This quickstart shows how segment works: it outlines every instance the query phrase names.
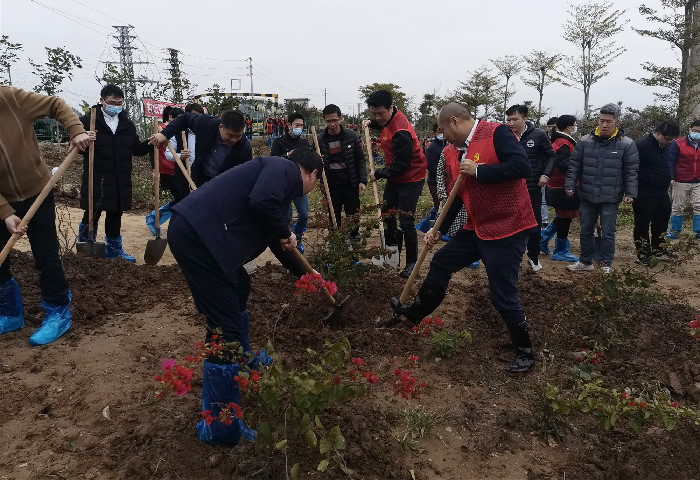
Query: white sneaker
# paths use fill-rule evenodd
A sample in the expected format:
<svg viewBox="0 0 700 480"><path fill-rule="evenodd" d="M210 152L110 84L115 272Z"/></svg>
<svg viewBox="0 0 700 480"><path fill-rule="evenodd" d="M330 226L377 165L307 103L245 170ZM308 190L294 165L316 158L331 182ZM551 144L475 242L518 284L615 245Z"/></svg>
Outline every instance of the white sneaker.
<svg viewBox="0 0 700 480"><path fill-rule="evenodd" d="M581 271L579 272L587 271L591 271L595 270L593 264L585 264L579 261L577 261L577 262L566 267L571 271Z"/></svg>
<svg viewBox="0 0 700 480"><path fill-rule="evenodd" d="M537 263L533 262L533 260L529 259L528 258L528 263L534 272L536 272L542 269L542 266L538 259Z"/></svg>
<svg viewBox="0 0 700 480"><path fill-rule="evenodd" d="M611 267L609 266L602 266L601 269L603 274L610 274L611 272Z"/></svg>

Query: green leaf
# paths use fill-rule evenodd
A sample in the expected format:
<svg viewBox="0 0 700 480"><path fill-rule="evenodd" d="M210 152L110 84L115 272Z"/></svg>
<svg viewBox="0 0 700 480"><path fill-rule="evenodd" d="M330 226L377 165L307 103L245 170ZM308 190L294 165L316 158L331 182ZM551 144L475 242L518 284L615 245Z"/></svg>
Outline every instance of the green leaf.
<svg viewBox="0 0 700 480"><path fill-rule="evenodd" d="M329 439L333 442L333 446L338 450L342 450L346 447L346 442L340 430L340 428L338 425L334 427L329 431Z"/></svg>
<svg viewBox="0 0 700 480"><path fill-rule="evenodd" d="M307 430L305 434L305 438L307 443L309 447L316 447L317 445L317 438L313 430Z"/></svg>
<svg viewBox="0 0 700 480"><path fill-rule="evenodd" d="M298 480L299 476L300 465L299 463L295 463L290 470L290 476L291 480Z"/></svg>
<svg viewBox="0 0 700 480"><path fill-rule="evenodd" d="M310 417L308 413L305 413L301 422L302 429L304 429L305 430L309 428L310 424Z"/></svg>
<svg viewBox="0 0 700 480"><path fill-rule="evenodd" d="M320 429L324 429L324 427L320 420L320 417L317 415L314 420L315 420L315 424L316 428Z"/></svg>
<svg viewBox="0 0 700 480"><path fill-rule="evenodd" d="M331 443L327 438L323 437L320 440L319 450L321 454L325 454L329 452L332 448L332 444Z"/></svg>
<svg viewBox="0 0 700 480"><path fill-rule="evenodd" d="M258 436L260 436L261 440L266 443L270 443L271 441L271 431L270 424L267 422L260 422L258 425Z"/></svg>
<svg viewBox="0 0 700 480"><path fill-rule="evenodd" d="M278 450L282 450L286 448L287 444L287 439L284 439L275 444L275 449Z"/></svg>
<svg viewBox="0 0 700 480"><path fill-rule="evenodd" d="M327 469L329 464L329 460L327 459L323 459L318 465L317 470L323 472Z"/></svg>

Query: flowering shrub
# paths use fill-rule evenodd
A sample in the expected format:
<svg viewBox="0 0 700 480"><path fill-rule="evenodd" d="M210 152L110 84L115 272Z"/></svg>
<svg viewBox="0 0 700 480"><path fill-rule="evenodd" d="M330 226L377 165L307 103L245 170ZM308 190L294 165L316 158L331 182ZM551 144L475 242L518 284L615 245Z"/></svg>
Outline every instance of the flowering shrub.
<svg viewBox="0 0 700 480"><path fill-rule="evenodd" d="M700 315L698 315L695 319L689 322L686 328L691 336L696 340L700 340Z"/></svg>
<svg viewBox="0 0 700 480"><path fill-rule="evenodd" d="M418 382L409 369L396 368L394 371L395 380L391 383L394 388L394 395L401 395L402 398L406 399L410 397L413 398L417 398L427 386L426 382ZM411 365L416 366L418 362L418 356L414 355L408 356L408 364Z"/></svg>
<svg viewBox="0 0 700 480"><path fill-rule="evenodd" d="M155 394L155 398L163 398L171 393L175 396L181 396L192 390L191 381L194 373L193 368L189 368L181 364L177 364L175 359L165 358L162 363L161 369L162 373L154 376L154 380L159 384Z"/></svg>
<svg viewBox="0 0 700 480"><path fill-rule="evenodd" d="M573 354L574 358L578 363L571 367L570 371L574 378L580 378L587 381L591 380L594 374L594 368L600 364L604 355L603 350L604 350L597 342L593 342L592 348L583 348Z"/></svg>
<svg viewBox="0 0 700 480"><path fill-rule="evenodd" d="M419 324L412 327L413 332L426 338L428 338L431 333L437 329L442 329L443 323L439 317L434 317L434 319L428 318L430 317L425 317Z"/></svg>
<svg viewBox="0 0 700 480"><path fill-rule="evenodd" d="M335 283L331 281L325 281L320 273L310 274L312 273L306 273L299 278L296 282L296 290L295 294L299 294L304 293L308 294L316 292L323 288L327 289L330 295L333 296L337 291L337 287Z"/></svg>
<svg viewBox="0 0 700 480"><path fill-rule="evenodd" d="M431 318L426 316L419 324L412 327L412 332L429 339L428 342L436 355L442 358L450 357L466 344L470 344L472 340L470 332L463 330L456 332L450 332L443 328L444 324L438 316Z"/></svg>

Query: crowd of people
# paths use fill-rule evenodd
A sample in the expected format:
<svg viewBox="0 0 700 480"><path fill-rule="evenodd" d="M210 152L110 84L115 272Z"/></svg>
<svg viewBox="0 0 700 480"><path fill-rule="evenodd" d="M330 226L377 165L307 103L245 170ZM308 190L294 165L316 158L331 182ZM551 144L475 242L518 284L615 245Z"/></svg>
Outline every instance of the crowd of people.
<svg viewBox="0 0 700 480"><path fill-rule="evenodd" d="M58 252L53 195L48 195L26 227L20 223L51 175L41 158L31 122L46 115L61 122L71 134L71 148L84 152L80 207L86 210L78 229L79 241L96 240L97 223L104 211L106 257L136 262L122 247L121 218L131 208L133 156L149 154L173 200L159 208L160 223L169 220L168 243L188 283L197 310L206 316L206 340L217 330L225 342L236 342L250 352L248 302L251 280L244 266L269 247L285 268L300 277L305 271L296 256L304 251L302 240L309 216L308 194L324 174L333 206L329 224L343 225L343 218L357 213L369 182L384 182L382 211L397 210L385 218L387 243L406 252L401 277L408 278L416 266L420 244L414 216L426 182L436 213L453 190L460 186L439 230L429 226L422 240L430 249L441 240L448 242L434 255L424 281L412 302L389 300L395 313L417 324L444 300L452 274L465 267L478 268L482 261L488 277L491 300L510 334L516 358L507 371L517 374L529 372L535 360L526 317L518 297L517 283L524 257L533 273L542 270L541 255L569 263L572 272L611 271L615 255L616 221L620 202L632 204L635 222L633 235L639 264L650 265L653 258L672 259L676 255L665 246L682 232L685 204L689 197L693 210L692 230L700 239L700 121L693 122L686 136L675 121L668 119L636 143L620 127L620 107L611 103L600 108L597 128L579 138L576 116L565 114L549 119L546 131L535 126L525 104L508 107L505 124L478 119L463 104L449 103L438 112L430 141L421 143L407 116L397 108L390 92L378 89L366 99L371 118L361 123L378 135L371 152L383 154L382 168L367 172L366 149L355 125L345 123L339 106L327 104L322 111L325 127L313 140L319 151L304 137L305 117L293 111L284 119L269 117L265 123L271 155L252 158L252 120L236 109L219 116L205 114L198 104L164 110L162 126L142 141L123 107L124 92L113 84L101 90L93 131L89 114L79 118L62 100L7 86L0 86L0 215L6 226L0 230L0 243L5 244L12 235L28 235L39 273L44 316L41 327L29 338L32 345L50 344L71 329L71 295ZM214 410L236 397L234 377L240 368L231 355L206 359L202 409ZM7 258L0 266L0 335L24 326L22 298ZM237 435L199 422L199 438L210 443L236 445ZM88 213L88 148L94 144L92 219ZM580 257L573 255L569 235L573 219L580 221ZM146 225L156 234L155 210L146 217ZM211 388L232 380L230 389ZM549 222L549 207L553 207L556 216ZM298 212L293 226L293 208Z"/></svg>

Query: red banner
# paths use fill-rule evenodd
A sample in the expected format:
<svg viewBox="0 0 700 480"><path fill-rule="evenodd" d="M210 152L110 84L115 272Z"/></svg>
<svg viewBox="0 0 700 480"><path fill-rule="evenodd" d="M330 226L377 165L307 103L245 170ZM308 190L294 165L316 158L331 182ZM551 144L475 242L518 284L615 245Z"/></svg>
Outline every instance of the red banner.
<svg viewBox="0 0 700 480"><path fill-rule="evenodd" d="M142 98L144 106L144 112L146 117L162 117L163 110L166 106L177 107L185 109L186 104L175 104L170 102L166 102L147 98ZM205 114L208 111L204 108Z"/></svg>

